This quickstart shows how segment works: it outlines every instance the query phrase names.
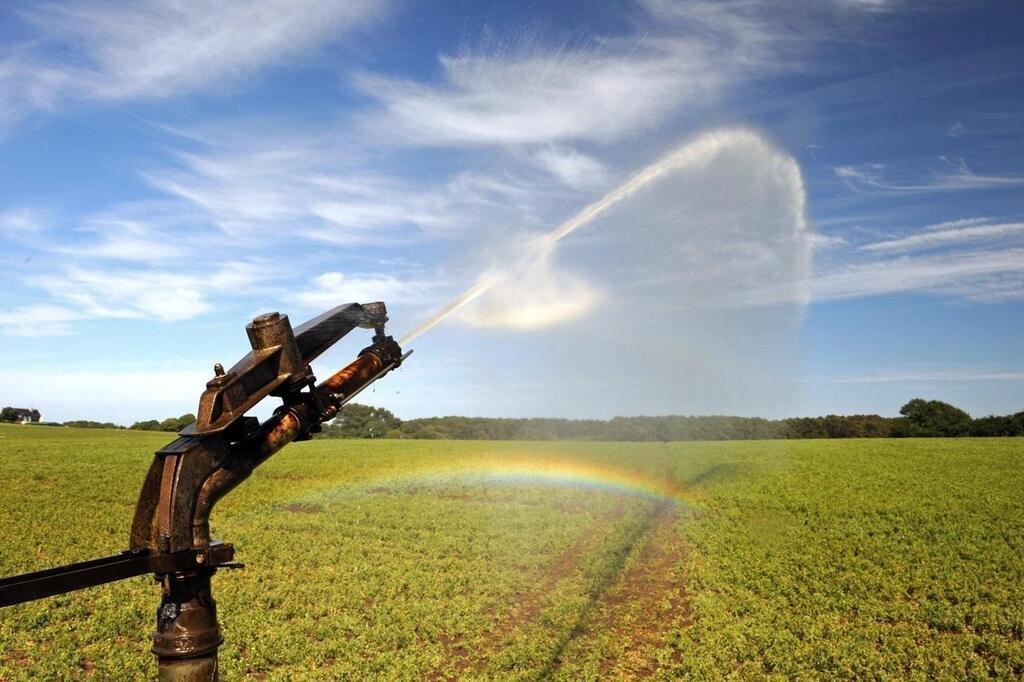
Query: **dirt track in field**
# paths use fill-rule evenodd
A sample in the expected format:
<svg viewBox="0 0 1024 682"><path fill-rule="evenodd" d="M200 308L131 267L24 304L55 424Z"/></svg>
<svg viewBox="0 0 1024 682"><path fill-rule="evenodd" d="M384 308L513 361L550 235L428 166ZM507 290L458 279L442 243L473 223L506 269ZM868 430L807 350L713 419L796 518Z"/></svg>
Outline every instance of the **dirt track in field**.
<svg viewBox="0 0 1024 682"><path fill-rule="evenodd" d="M596 650L600 658L601 678L621 677L638 678L653 676L660 668L654 653L666 645L672 628L686 626L690 617L689 603L681 572L685 546L675 527L679 517L674 505L667 503L656 507L648 517L642 531L637 534L628 556L623 557L623 563L596 591L590 604L575 627L558 647L552 659L539 677L545 679L566 673L566 663Z"/></svg>
<svg viewBox="0 0 1024 682"><path fill-rule="evenodd" d="M610 676L616 672L635 677L653 676L659 666L652 653L665 646L672 628L687 626L690 621L690 607L680 564L685 552L684 544L676 529L677 515L670 506L659 510L636 563L624 571L616 585L604 595L586 628L589 633L611 633L623 646L622 651L604 657L601 663L602 677Z"/></svg>
<svg viewBox="0 0 1024 682"><path fill-rule="evenodd" d="M594 585L590 593L591 600L581 613L578 621L556 644L551 656L536 677L544 680L565 673L563 663L587 651L598 651L601 677L648 677L657 673L660 665L654 653L667 645L672 628L687 626L690 616L689 603L682 576L682 562L686 549L676 527L681 514L671 503L665 503L653 509L631 541L619 564ZM609 527L625 515L625 502L603 517L550 564L542 581L523 595L505 618L495 623L492 640L496 649L471 651L458 640L444 640L449 674L435 674L432 679L455 679L482 671L504 643L538 620L550 596L562 580L572 577L579 569L586 556L598 546Z"/></svg>
<svg viewBox="0 0 1024 682"><path fill-rule="evenodd" d="M587 531L560 554L545 572L543 579L534 587L520 596L516 604L505 618L496 622L492 631L492 641L499 647L523 627L527 627L538 618L546 600L557 587L560 581L573 575L586 555L599 544L609 527L625 515L625 503L620 503L602 517ZM454 680L484 666L494 651L479 651L471 652L457 639L443 639L447 653L447 658L458 672L458 676L433 675L432 679Z"/></svg>

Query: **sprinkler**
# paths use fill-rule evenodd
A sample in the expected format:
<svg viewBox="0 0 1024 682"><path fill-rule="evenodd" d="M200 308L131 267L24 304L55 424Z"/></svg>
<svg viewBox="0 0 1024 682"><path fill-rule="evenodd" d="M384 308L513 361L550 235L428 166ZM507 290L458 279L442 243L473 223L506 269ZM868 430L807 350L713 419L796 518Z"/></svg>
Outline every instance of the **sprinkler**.
<svg viewBox="0 0 1024 682"><path fill-rule="evenodd" d="M341 305L293 329L286 315L274 312L258 316L245 327L253 350L226 371L219 363L200 398L197 420L179 433L179 437L156 452L139 497L131 530L129 549L119 554L0 580L0 607L16 604L149 573L161 584L162 596L152 640L161 682L202 682L218 679L217 651L223 640L211 591L211 578L219 568L243 568L234 561L234 546L211 539L209 521L214 504L248 477L253 470L290 442L308 439L360 392L398 366L412 353L405 353L385 331L387 312L383 303ZM310 366L311 362L356 327L375 330L373 341L350 364L318 385ZM282 399L282 404L265 423L244 414L269 395Z"/></svg>

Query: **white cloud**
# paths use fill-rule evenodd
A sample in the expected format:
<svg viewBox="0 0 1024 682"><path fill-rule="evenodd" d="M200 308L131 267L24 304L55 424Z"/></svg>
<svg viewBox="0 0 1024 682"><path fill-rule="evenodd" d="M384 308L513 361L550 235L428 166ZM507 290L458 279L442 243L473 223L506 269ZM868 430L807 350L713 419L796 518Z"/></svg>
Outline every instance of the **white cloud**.
<svg viewBox="0 0 1024 682"><path fill-rule="evenodd" d="M513 61L497 57L445 57L440 61L445 73L445 85L438 87L365 75L356 81L361 90L379 101L384 111L372 113L368 124L380 138L407 144L440 145L477 144L501 145L579 139L612 139L638 127L646 127L682 98L710 97L717 89L717 75L683 77L675 72L684 66L668 55L659 54L648 59L627 60L569 52L552 55L532 56Z"/></svg>
<svg viewBox="0 0 1024 682"><path fill-rule="evenodd" d="M608 172L605 166L601 162L574 149L556 145L551 145L536 152L535 157L537 164L568 186L576 189L585 190L601 187L607 184L608 178Z"/></svg>
<svg viewBox="0 0 1024 682"><path fill-rule="evenodd" d="M1019 278L1024 271L1024 248L984 250L916 257L905 257L857 265L814 278L810 284L813 300L827 300L912 291L929 291L937 293L955 294L962 297L983 299L992 277L1017 278L1017 297L1024 297Z"/></svg>
<svg viewBox="0 0 1024 682"><path fill-rule="evenodd" d="M0 235L5 233L9 236L33 235L42 231L48 222L45 212L36 208L26 207L22 207L0 212Z"/></svg>
<svg viewBox="0 0 1024 682"><path fill-rule="evenodd" d="M68 308L48 304L17 307L9 311L0 310L0 328L7 336L30 337L59 336L68 334L72 332L72 322L81 319L82 315Z"/></svg>
<svg viewBox="0 0 1024 682"><path fill-rule="evenodd" d="M551 192L535 179L521 179L506 173L462 172L448 178L406 180L381 175L378 165L360 166L359 154L346 145L331 144L330 134L318 139L303 134L281 135L268 141L240 136L178 157L177 166L149 170L143 175L152 185L180 201L199 218L223 231L230 239L252 243L300 237L337 245L369 244L380 245L406 244L426 237L446 237L498 221L522 221L523 207L533 205Z"/></svg>
<svg viewBox="0 0 1024 682"><path fill-rule="evenodd" d="M835 235L826 235L819 233L809 234L808 239L812 248L816 251L822 251L837 248L848 244L847 240L843 237Z"/></svg>
<svg viewBox="0 0 1024 682"><path fill-rule="evenodd" d="M294 294L294 300L310 308L329 308L344 302L353 301L362 303L379 301L392 302L399 302L404 305L414 305L433 300L442 283L435 280L424 278L400 278L386 273L366 273L347 276L339 272L326 272L314 278L312 287Z"/></svg>
<svg viewBox="0 0 1024 682"><path fill-rule="evenodd" d="M1020 269L980 276L963 282L953 283L943 288L941 292L948 296L967 300L978 303L1004 303L1024 300L1024 269Z"/></svg>
<svg viewBox="0 0 1024 682"><path fill-rule="evenodd" d="M160 220L156 214L149 218L135 217L133 207L126 205L110 211L103 215L87 218L79 232L95 238L75 243L69 243L65 240L47 242L42 247L53 252L74 255L78 257L148 263L155 263L178 259L195 252L187 248L190 240L186 234L169 234L154 225Z"/></svg>
<svg viewBox="0 0 1024 682"><path fill-rule="evenodd" d="M904 256L879 260L835 265L812 276L808 284L812 302L858 298L900 293L921 292L946 295L981 302L988 302L1024 299L1024 248L964 251L923 256ZM744 305L760 305L793 301L792 294L782 287L774 286L753 287L733 297L733 302Z"/></svg>
<svg viewBox="0 0 1024 682"><path fill-rule="evenodd" d="M850 9L865 11L873 11L875 12L888 10L898 3L898 0L835 0L836 4L846 7Z"/></svg>
<svg viewBox="0 0 1024 682"><path fill-rule="evenodd" d="M976 241L991 240L1024 234L1024 223L1016 222L984 225L972 223L967 226L942 229L931 229L900 238L865 244L859 248L864 251L885 252L916 251L936 248Z"/></svg>
<svg viewBox="0 0 1024 682"><path fill-rule="evenodd" d="M945 230L955 228L967 227L987 223L993 220L987 217L976 217L972 218L949 220L927 225L921 230Z"/></svg>
<svg viewBox="0 0 1024 682"><path fill-rule="evenodd" d="M181 203L148 201L119 204L107 211L82 218L79 226L47 231L35 217L40 211L19 210L3 214L4 224L13 235L30 230L20 244L32 256L23 260L17 284L26 287L17 300L33 303L0 313L0 330L11 336L52 336L72 333L76 322L98 318L135 318L168 321L187 319L208 312L227 299L262 293L261 283L276 276L281 271L263 261L240 261L243 244L231 244ZM234 253L236 260L224 260L222 253Z"/></svg>
<svg viewBox="0 0 1024 682"><path fill-rule="evenodd" d="M1019 381L1024 380L1024 372L1015 371L970 370L958 369L956 370L914 371L881 374L873 374L851 377L832 377L812 380L808 383L861 384L882 383L939 382L1010 381Z"/></svg>
<svg viewBox="0 0 1024 682"><path fill-rule="evenodd" d="M382 14L385 4L368 0L150 0L85 2L78 0L67 3L47 3L24 8L17 14L36 31L33 39L0 64L0 125L9 124L33 110L51 110L66 100L107 101L160 97L219 86L309 50L348 31L365 25Z"/></svg>
<svg viewBox="0 0 1024 682"><path fill-rule="evenodd" d="M358 87L381 104L381 110L370 113L364 123L382 141L416 145L509 145L581 140L610 141L652 125L673 110L682 107L701 108L721 97L729 88L753 74L778 69L782 63L780 32L768 28L769 11L760 3L700 1L682 7L663 2L644 3L649 15L638 33L629 39L599 40L589 46L544 49L525 44L478 55L441 56L442 83L438 85L368 74L355 79Z"/></svg>
<svg viewBox="0 0 1024 682"><path fill-rule="evenodd" d="M48 111L54 108L59 100L69 78L57 69L28 61L22 53L0 58L0 135L33 111Z"/></svg>
<svg viewBox="0 0 1024 682"><path fill-rule="evenodd" d="M154 270L101 270L78 268L70 268L59 274L40 275L27 278L26 283L41 290L68 306L78 317L101 318L138 318L168 321L188 319L207 312L213 308L211 296L247 293L267 275L254 265L240 263L229 263L210 273L165 272Z"/></svg>
<svg viewBox="0 0 1024 682"><path fill-rule="evenodd" d="M834 167L833 170L837 177L841 179L848 184L851 188L856 189L858 185L865 184L873 185L878 182L884 168L884 164L874 163L866 163L858 165L839 165Z"/></svg>
<svg viewBox="0 0 1024 682"><path fill-rule="evenodd" d="M1012 176L977 174L969 168L964 159L945 157L941 157L945 169L933 172L923 177L909 177L893 180L890 176L885 165L878 163L867 163L856 165L840 165L833 168L836 175L856 192L920 193L1008 188L1024 186L1024 176Z"/></svg>

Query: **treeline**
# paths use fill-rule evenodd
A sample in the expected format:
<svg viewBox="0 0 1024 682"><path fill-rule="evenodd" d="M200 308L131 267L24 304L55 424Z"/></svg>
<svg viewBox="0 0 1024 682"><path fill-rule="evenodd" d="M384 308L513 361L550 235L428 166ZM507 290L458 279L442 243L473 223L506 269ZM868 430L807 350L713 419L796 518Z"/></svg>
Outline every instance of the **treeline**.
<svg viewBox="0 0 1024 682"><path fill-rule="evenodd" d="M904 437L1024 436L1024 411L1005 416L990 416L974 419L964 411L945 402L914 399L905 404L895 418L870 415L804 417L775 420L754 417L700 416L615 417L609 420L544 418L476 418L453 416L401 420L387 409L359 404L348 404L333 421L325 425L317 437L338 438L406 438L410 439L654 441ZM193 413L178 417L134 422L129 430L177 432L195 420ZM126 428L109 422L75 420L62 423L67 427L117 429Z"/></svg>
<svg viewBox="0 0 1024 682"><path fill-rule="evenodd" d="M89 420L74 420L64 422L60 425L67 427L78 428L107 429L123 429L123 426L109 422L100 422Z"/></svg>
<svg viewBox="0 0 1024 682"><path fill-rule="evenodd" d="M871 415L807 417L772 420L754 417L702 416L618 417L607 420L578 420L547 418L474 418L454 416L401 420L386 409L358 404L347 405L332 423L325 425L321 438L403 438L418 439L652 441L902 437L1020 436L1024 435L1024 411L1011 415L973 419L965 412L944 402L913 399L901 408L900 417L893 418Z"/></svg>
<svg viewBox="0 0 1024 682"><path fill-rule="evenodd" d="M180 416L167 418L160 421L154 420L139 421L126 428L132 430L168 432L177 432L196 420L195 415L189 413ZM44 423L40 425L93 429L123 429L127 427L110 422L101 422L89 420L71 420L59 424L50 422Z"/></svg>
<svg viewBox="0 0 1024 682"><path fill-rule="evenodd" d="M178 417L173 417L167 418L161 421L154 420L150 420L135 422L128 428L131 430L175 432L179 431L188 425L196 421L195 414L187 413Z"/></svg>

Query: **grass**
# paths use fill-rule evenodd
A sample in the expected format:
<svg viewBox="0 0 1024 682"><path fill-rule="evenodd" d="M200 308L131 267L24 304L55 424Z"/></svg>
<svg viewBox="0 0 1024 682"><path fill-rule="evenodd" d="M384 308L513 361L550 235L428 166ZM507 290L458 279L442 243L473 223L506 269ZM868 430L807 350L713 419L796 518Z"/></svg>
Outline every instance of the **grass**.
<svg viewBox="0 0 1024 682"><path fill-rule="evenodd" d="M225 636L220 662L225 679L456 678L583 679L627 677L762 678L976 678L1024 676L1024 496L1024 439L958 439L638 444L396 441L315 441L289 446L222 502L213 514L214 535L235 543L246 570L218 572L213 584ZM115 553L125 547L134 502L152 452L169 439L167 434L0 426L0 576ZM159 591L150 578L139 578L0 610L0 679L151 679L155 668L147 647ZM438 474L500 463L553 460L621 470L683 491L684 504L587 487L552 486L535 479L495 479Z"/></svg>

